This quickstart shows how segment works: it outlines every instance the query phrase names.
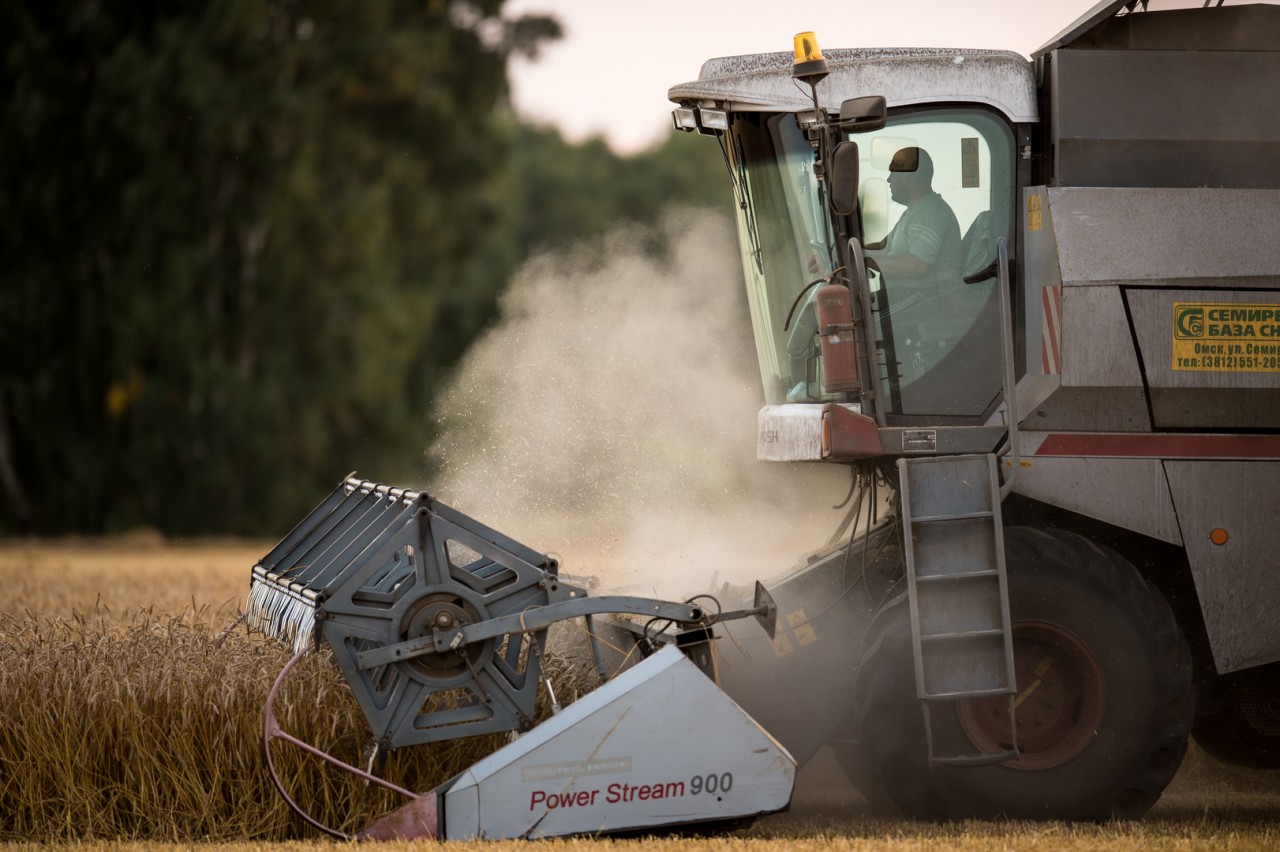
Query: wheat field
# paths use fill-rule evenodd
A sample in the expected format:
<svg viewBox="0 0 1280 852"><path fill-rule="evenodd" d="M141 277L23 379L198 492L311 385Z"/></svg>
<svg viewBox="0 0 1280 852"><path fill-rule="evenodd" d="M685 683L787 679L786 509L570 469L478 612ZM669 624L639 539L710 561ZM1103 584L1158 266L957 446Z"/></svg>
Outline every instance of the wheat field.
<svg viewBox="0 0 1280 852"><path fill-rule="evenodd" d="M289 652L280 644L247 634L242 626L228 630L242 608L251 567L271 543L233 540L167 541L153 534L140 533L108 539L0 540L0 805L0 839L8 849L72 843L79 849L175 848L199 841L233 849L312 847L318 842L281 804L263 769L259 742L263 699ZM1193 747L1168 793L1143 821L1097 825L1015 822L939 824L877 819L822 759L801 772L793 811L758 820L751 826L725 835L452 844L455 849L664 850L970 849L1280 849L1280 773L1252 772L1221 766ZM292 677L278 704L284 727L352 763L360 760L365 722L337 672L314 655ZM316 804L317 815L345 830L356 830L393 804L343 774L329 772L285 749L276 755L286 784ZM500 740L480 738L396 752L387 765L388 778L411 789L427 789L497 747ZM572 662L553 655L547 665L560 682L578 677Z"/></svg>

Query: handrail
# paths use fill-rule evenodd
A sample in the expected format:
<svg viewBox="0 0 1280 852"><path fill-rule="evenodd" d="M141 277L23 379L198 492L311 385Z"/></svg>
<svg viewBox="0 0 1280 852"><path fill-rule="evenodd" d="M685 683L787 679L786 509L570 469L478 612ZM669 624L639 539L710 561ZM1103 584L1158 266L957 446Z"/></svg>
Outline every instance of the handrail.
<svg viewBox="0 0 1280 852"><path fill-rule="evenodd" d="M1009 289L1009 263L1006 237L1001 236L997 241L998 286L1000 295L1001 316L1003 325L1002 346L1004 373L1004 396L1011 463L1010 474L1001 486L1001 500L1012 491L1020 465L1020 448L1016 391L1016 380Z"/></svg>
<svg viewBox="0 0 1280 852"><path fill-rule="evenodd" d="M860 372L863 402L862 414L866 414L865 408L867 400L871 402L874 416L878 427L886 426L885 416L879 401L878 355L876 350L869 281L862 245L857 238L850 238L848 243L850 263L861 314L861 352L862 368ZM855 327L855 339L858 332Z"/></svg>

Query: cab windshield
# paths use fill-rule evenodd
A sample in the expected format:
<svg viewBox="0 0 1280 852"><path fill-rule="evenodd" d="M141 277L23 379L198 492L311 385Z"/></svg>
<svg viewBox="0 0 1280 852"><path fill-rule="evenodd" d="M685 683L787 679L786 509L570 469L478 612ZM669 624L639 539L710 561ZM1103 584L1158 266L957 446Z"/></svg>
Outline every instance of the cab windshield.
<svg viewBox="0 0 1280 852"><path fill-rule="evenodd" d="M814 328L809 316L801 316L803 328L796 328L796 317L802 306L796 303L807 285L835 268L836 249L822 189L814 174L815 153L792 114L747 113L736 116L731 137L730 156L737 198L739 235L748 296L767 401L772 404L821 396L819 366L812 356Z"/></svg>
<svg viewBox="0 0 1280 852"><path fill-rule="evenodd" d="M850 137L859 148L859 211L847 229L861 239L876 270L871 273L878 376L877 401L889 422L979 422L997 403L1001 388L1000 323L994 264L998 236L1012 237L1015 183L1013 134L1005 120L981 108L928 109L894 116L883 129ZM746 281L767 403L826 402L835 398L823 393L810 283L838 266L834 233L813 165L816 155L792 115L737 114L731 130L730 154L739 198L738 223Z"/></svg>

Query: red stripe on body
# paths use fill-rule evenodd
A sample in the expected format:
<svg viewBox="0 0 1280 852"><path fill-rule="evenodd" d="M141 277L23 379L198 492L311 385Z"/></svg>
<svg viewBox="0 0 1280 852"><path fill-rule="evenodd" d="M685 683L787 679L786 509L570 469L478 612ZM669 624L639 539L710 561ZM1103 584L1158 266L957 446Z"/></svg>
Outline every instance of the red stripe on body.
<svg viewBox="0 0 1280 852"><path fill-rule="evenodd" d="M1050 434L1035 452L1034 456L1176 458L1244 458L1251 459L1280 458L1280 435L1150 434L1105 434L1071 433L1067 434Z"/></svg>
<svg viewBox="0 0 1280 852"><path fill-rule="evenodd" d="M1060 330L1061 299L1059 286L1047 286L1042 289L1042 366L1045 375L1060 373Z"/></svg>

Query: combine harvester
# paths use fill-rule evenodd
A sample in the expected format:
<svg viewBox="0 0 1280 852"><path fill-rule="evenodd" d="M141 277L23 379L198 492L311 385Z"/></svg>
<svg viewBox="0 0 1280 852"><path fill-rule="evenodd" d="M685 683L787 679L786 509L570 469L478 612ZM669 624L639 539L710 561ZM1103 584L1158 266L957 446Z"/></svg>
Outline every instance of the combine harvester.
<svg viewBox="0 0 1280 852"><path fill-rule="evenodd" d="M348 677L381 749L530 726L547 627L563 618L585 618L603 685L465 772L373 827L370 836L525 837L654 828L749 817L787 806L795 769L826 745L869 800L916 816L1099 819L1141 816L1175 775L1190 737L1228 763L1280 769L1280 410L1280 7L1219 4L1186 10L1126 0L1101 3L1027 60L1012 52L918 49L820 51L811 34L796 36L795 52L709 60L698 79L671 89L677 128L716 137L728 165L766 403L759 415L759 458L846 464L853 475L846 517L829 544L731 613L710 603L595 597L559 578L553 561L419 494L349 479L254 569L251 614L258 627L305 648L325 642ZM283 736L268 711L266 737Z"/></svg>

